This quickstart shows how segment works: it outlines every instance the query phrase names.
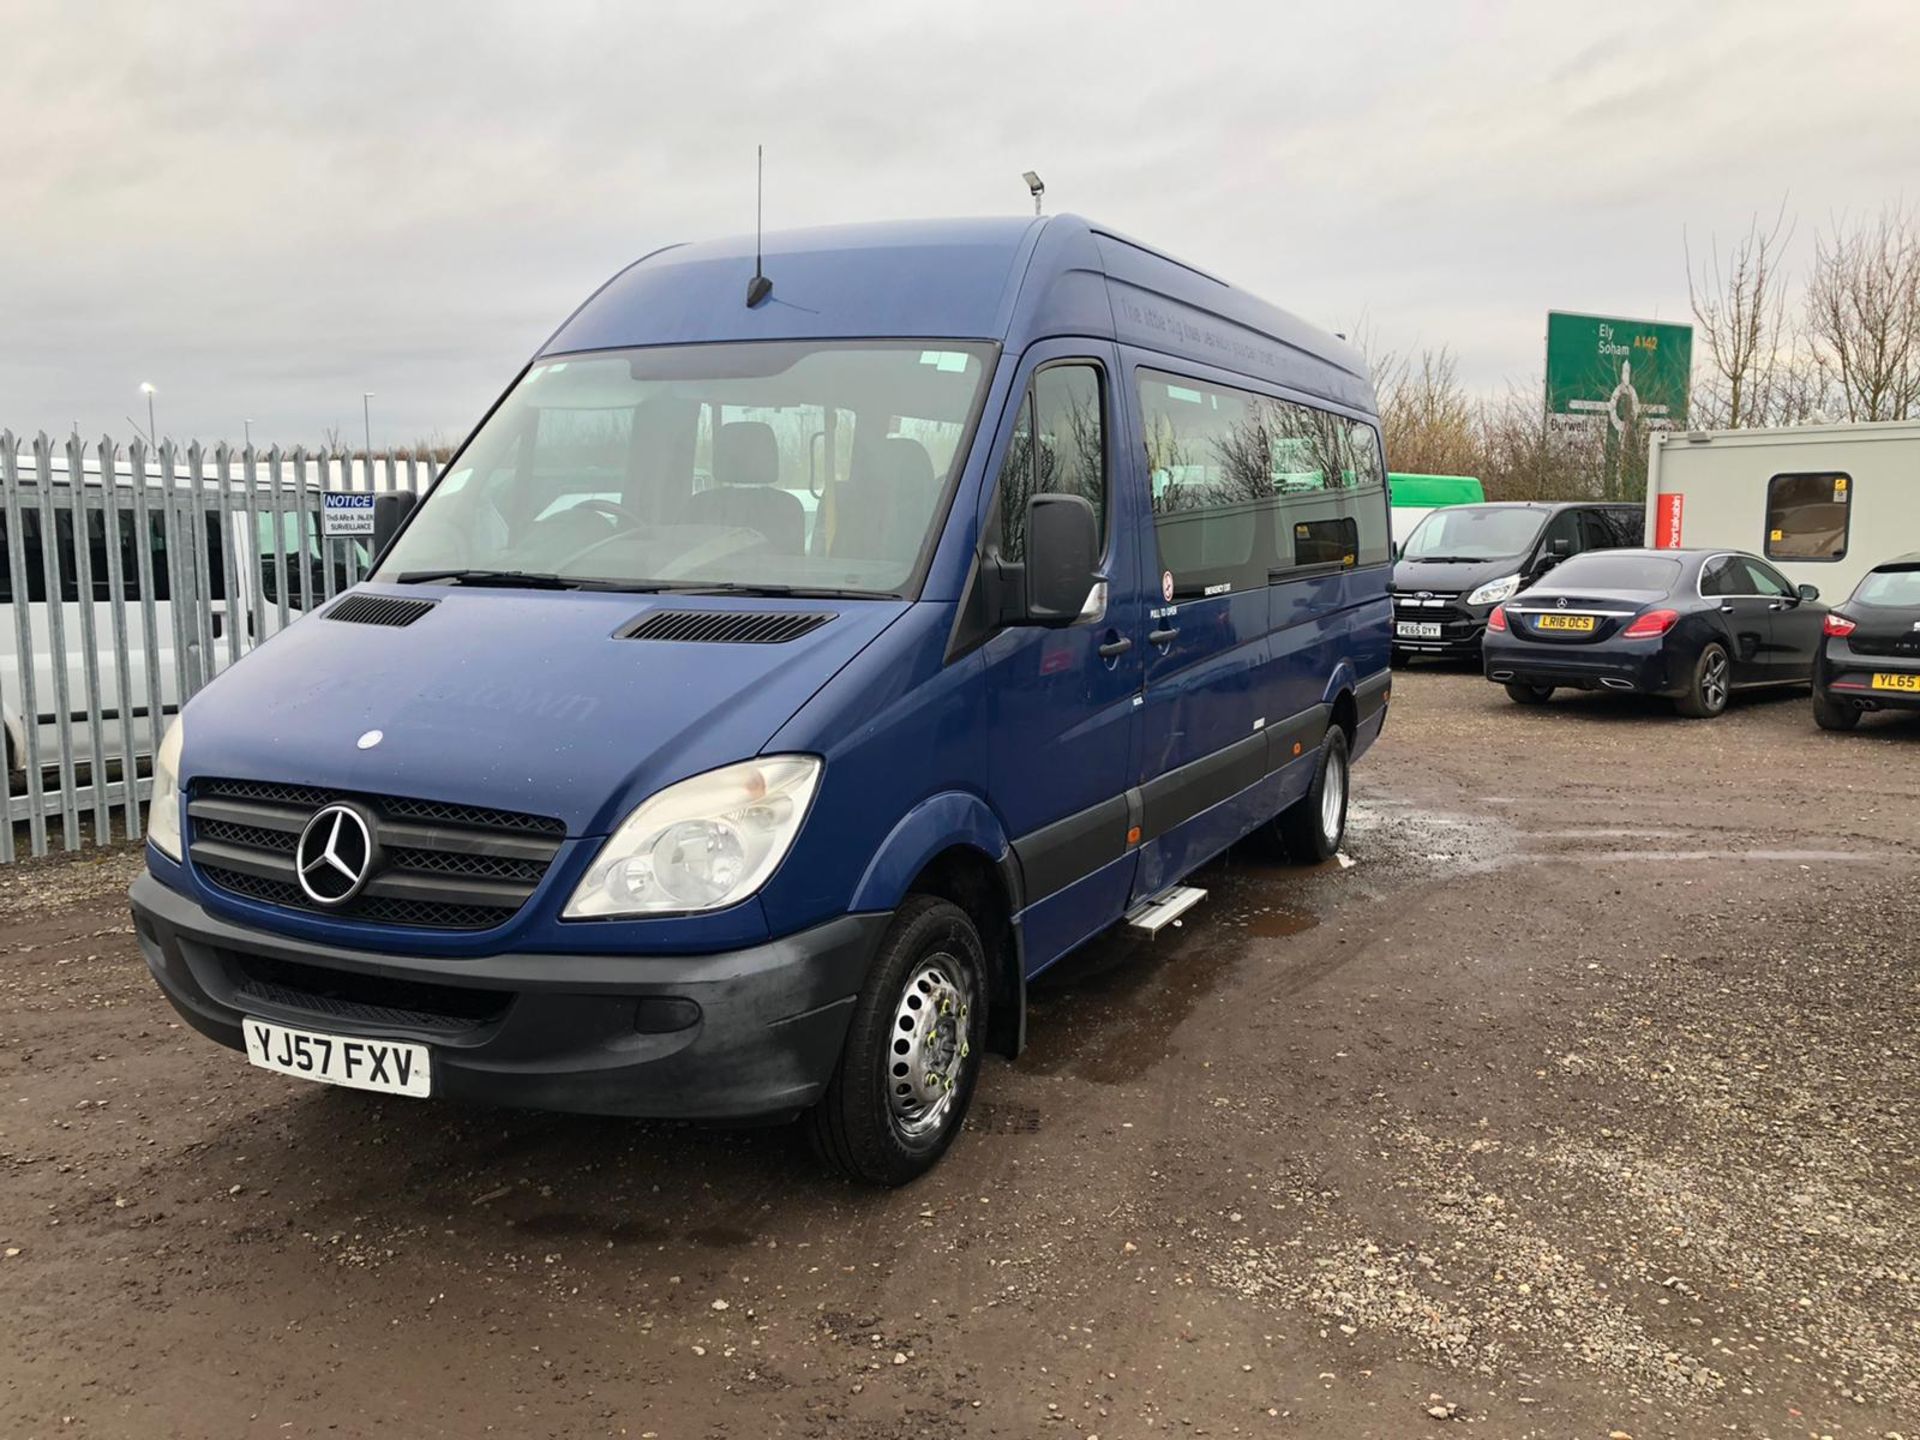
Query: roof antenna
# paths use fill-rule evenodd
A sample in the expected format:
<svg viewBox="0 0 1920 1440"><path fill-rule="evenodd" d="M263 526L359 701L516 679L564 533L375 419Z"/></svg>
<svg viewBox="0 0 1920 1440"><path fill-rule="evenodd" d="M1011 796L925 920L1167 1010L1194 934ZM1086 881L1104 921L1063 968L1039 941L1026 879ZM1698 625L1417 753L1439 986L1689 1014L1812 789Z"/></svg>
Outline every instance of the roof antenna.
<svg viewBox="0 0 1920 1440"><path fill-rule="evenodd" d="M774 284L763 272L762 251L764 146L756 146L756 262L755 273L749 283L746 300L748 308L755 308L772 294Z"/></svg>

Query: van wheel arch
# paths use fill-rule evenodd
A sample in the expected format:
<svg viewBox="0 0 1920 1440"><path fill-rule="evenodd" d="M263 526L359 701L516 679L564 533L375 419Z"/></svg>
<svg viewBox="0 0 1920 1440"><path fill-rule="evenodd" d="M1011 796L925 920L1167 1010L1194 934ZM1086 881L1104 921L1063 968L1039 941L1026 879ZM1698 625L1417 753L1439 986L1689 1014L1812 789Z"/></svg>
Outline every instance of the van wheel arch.
<svg viewBox="0 0 1920 1440"><path fill-rule="evenodd" d="M971 845L953 845L929 859L908 887L908 895L926 895L950 901L964 911L973 923L988 954L987 1045L993 1052L1013 1060L1023 1047L1025 1002L1024 961L1015 915L1018 902L1018 878L1011 855L998 861Z"/></svg>
<svg viewBox="0 0 1920 1440"><path fill-rule="evenodd" d="M1332 703L1330 724L1345 731L1350 751L1357 739L1358 711L1354 691L1343 687Z"/></svg>

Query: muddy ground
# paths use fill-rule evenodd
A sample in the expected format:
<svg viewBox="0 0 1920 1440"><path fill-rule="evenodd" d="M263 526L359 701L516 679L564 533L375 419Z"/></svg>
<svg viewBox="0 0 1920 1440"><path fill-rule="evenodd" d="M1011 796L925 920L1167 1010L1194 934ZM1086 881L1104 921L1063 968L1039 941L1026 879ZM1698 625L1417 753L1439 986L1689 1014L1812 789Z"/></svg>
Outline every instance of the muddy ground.
<svg viewBox="0 0 1920 1440"><path fill-rule="evenodd" d="M178 1025L139 963L121 899L135 856L16 866L0 884L0 1436L1103 1436L1706 1436L1920 1436L1920 1088L1915 936L1920 936L1920 723L1818 733L1803 697L1748 704L1705 724L1598 697L1523 712L1474 675L1420 670L1399 679L1386 738L1360 768L1347 867L1301 872L1235 853L1206 872L1211 899L1157 943L1102 940L1041 982L1024 1059L990 1063L968 1130L937 1174L899 1193L862 1192L822 1176L792 1131L716 1131L384 1101L265 1074Z"/></svg>

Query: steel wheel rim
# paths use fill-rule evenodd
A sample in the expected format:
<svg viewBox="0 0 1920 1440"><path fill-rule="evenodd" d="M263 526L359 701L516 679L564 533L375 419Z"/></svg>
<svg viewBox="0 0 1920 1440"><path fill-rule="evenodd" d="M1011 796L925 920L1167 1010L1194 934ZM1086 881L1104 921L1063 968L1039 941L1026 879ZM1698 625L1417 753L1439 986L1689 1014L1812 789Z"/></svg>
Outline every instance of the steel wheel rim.
<svg viewBox="0 0 1920 1440"><path fill-rule="evenodd" d="M1723 652L1715 651L1709 655L1702 683L1703 697L1709 709L1718 710L1724 707L1728 693L1728 660Z"/></svg>
<svg viewBox="0 0 1920 1440"><path fill-rule="evenodd" d="M893 1122L903 1136L916 1140L936 1133L948 1122L970 1052L971 987L966 969L952 956L941 952L922 961L909 978L898 999L886 1053L884 1081Z"/></svg>
<svg viewBox="0 0 1920 1440"><path fill-rule="evenodd" d="M1338 837L1345 802L1346 778L1344 759L1331 753L1324 778L1321 805L1321 817L1324 837L1330 844Z"/></svg>

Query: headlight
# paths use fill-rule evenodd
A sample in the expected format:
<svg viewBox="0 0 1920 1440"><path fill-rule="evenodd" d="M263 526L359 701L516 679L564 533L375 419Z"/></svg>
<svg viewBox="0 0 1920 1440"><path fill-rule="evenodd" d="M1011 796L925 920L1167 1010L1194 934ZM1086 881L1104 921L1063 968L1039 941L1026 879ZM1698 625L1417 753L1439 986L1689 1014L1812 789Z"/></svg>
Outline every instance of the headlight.
<svg viewBox="0 0 1920 1440"><path fill-rule="evenodd" d="M1496 604L1511 598L1518 590L1521 577L1516 574L1491 581L1472 591L1467 597L1467 603L1474 606Z"/></svg>
<svg viewBox="0 0 1920 1440"><path fill-rule="evenodd" d="M656 794L637 807L604 844L566 906L564 918L575 919L712 910L748 898L762 886L786 854L805 817L822 764L810 756L774 756L736 764L682 781Z"/></svg>
<svg viewBox="0 0 1920 1440"><path fill-rule="evenodd" d="M151 792L147 824L149 841L162 853L177 863L182 860L181 803L178 776L183 737L183 723L177 715L164 735L153 760Z"/></svg>

